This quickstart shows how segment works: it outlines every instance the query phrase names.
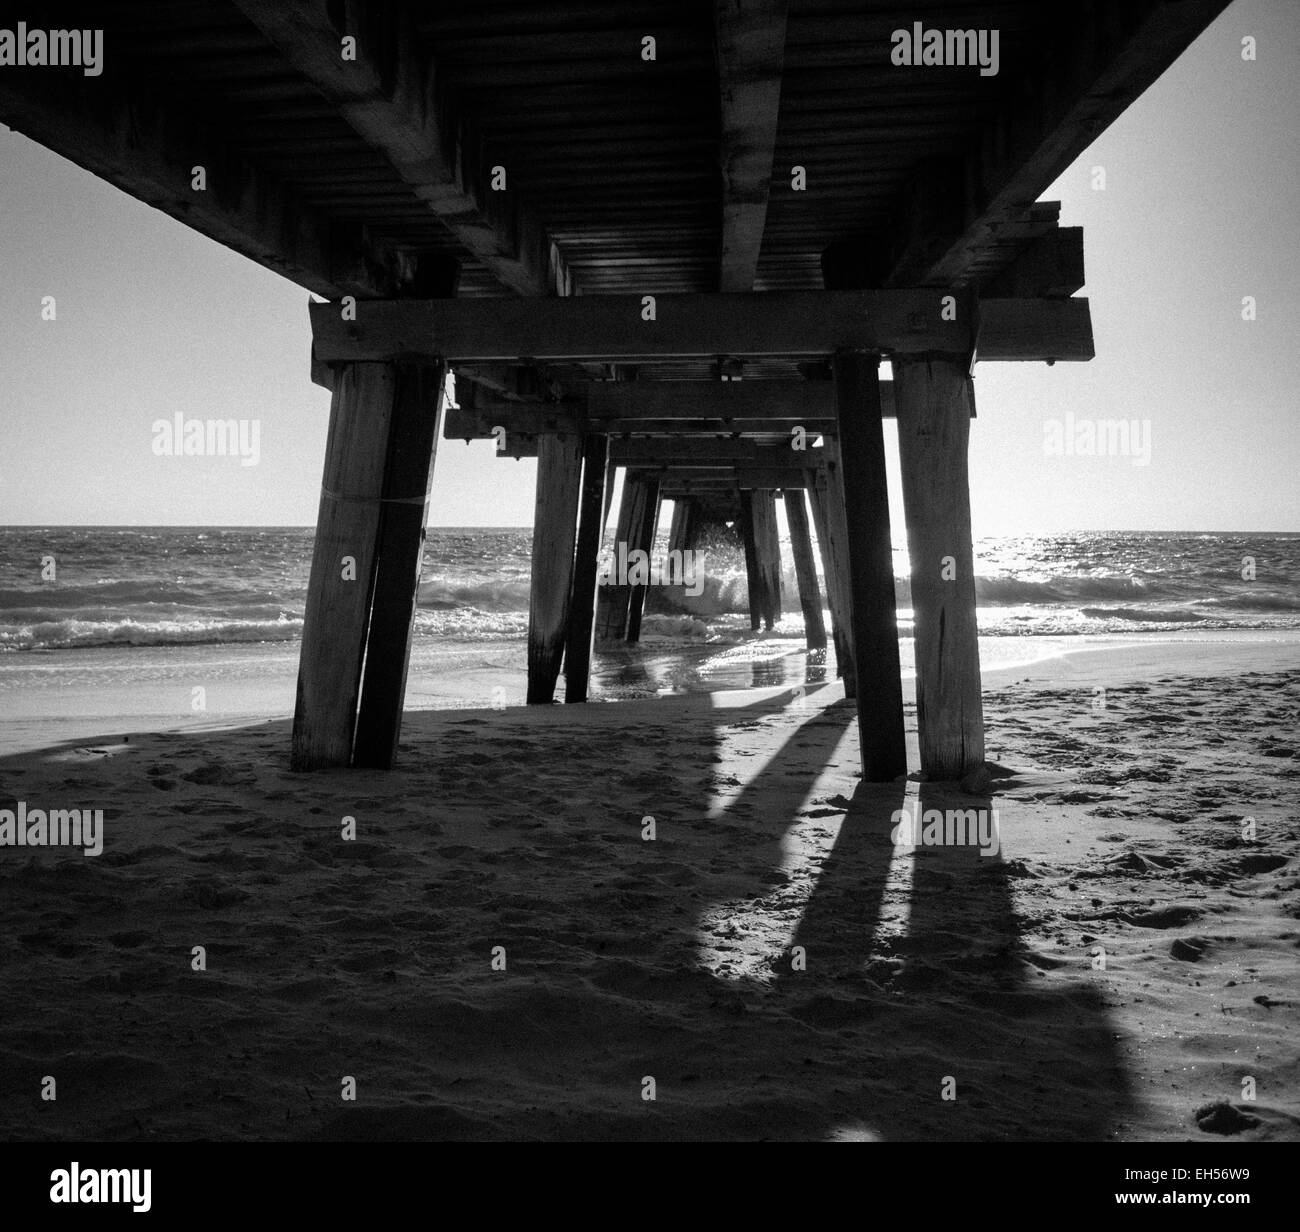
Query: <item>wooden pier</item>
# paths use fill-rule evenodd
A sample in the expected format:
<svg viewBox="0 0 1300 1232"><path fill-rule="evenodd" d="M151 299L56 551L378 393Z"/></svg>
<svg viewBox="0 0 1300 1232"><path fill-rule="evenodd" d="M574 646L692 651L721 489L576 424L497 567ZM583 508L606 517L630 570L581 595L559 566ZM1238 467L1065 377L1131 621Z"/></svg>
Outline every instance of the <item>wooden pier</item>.
<svg viewBox="0 0 1300 1232"><path fill-rule="evenodd" d="M310 376L333 391L291 753L296 769L392 765L398 742L423 537L438 440L504 439L503 456L538 458L527 700L585 700L594 638L638 638L645 586L597 587L595 574L615 471L624 475L616 538L650 551L663 499L674 501L673 546L690 548L708 521L738 523L745 548L754 628L771 629L783 610L776 496L784 503L810 651L824 648L822 584L844 689L858 701L865 778L885 781L907 773L890 527L901 515L911 555L921 773L958 779L984 763L967 458L978 363L1085 361L1094 353L1080 229L1059 226L1059 206L1037 198L1224 8L1228 0L990 0L968 4L777 0L402 4L388 0L104 0L98 5L48 4L49 23L103 28L105 71L98 78L58 69L0 70L0 120L177 219L312 291ZM898 63L890 57L893 31L960 25L1001 32L998 68ZM905 507L891 511L885 489L885 418L896 419ZM445 406L446 373L454 372L457 406Z"/></svg>

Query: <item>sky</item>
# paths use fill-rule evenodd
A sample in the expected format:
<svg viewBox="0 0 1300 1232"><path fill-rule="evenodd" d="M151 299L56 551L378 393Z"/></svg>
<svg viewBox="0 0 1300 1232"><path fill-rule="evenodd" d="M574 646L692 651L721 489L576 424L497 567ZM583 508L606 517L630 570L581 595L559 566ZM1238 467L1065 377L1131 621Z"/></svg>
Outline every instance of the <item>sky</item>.
<svg viewBox="0 0 1300 1232"><path fill-rule="evenodd" d="M1097 354L1091 363L978 365L970 451L972 519L975 536L1086 530L1300 531L1300 437L1295 413L1300 367L1300 4L1292 0L1239 0L1042 195L1062 202L1061 224L1084 227L1086 272ZM135 200L16 133L0 128L0 465L0 524L183 525L312 525L316 520L330 394L309 382L308 292ZM532 522L535 462L495 459L493 442L439 442L430 526L525 526ZM154 423L185 417L259 423L257 466L229 457L159 456ZM1150 440L1150 457L1051 455L1044 450L1051 421L1072 421L1137 420L1136 441ZM903 522L893 423L886 425L895 537ZM1256 61L1242 59L1242 38L1256 39ZM1245 296L1256 299L1256 320L1241 319ZM54 296L56 320L42 320L42 300Z"/></svg>

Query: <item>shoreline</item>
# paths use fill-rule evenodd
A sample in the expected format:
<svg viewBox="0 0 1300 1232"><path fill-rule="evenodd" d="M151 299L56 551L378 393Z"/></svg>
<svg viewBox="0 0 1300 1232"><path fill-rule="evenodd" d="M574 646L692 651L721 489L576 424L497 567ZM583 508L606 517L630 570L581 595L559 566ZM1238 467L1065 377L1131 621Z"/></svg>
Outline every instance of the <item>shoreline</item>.
<svg viewBox="0 0 1300 1232"><path fill-rule="evenodd" d="M215 730L258 719L271 720L292 716L299 642L77 650L0 655L0 752L35 746L44 728L85 739L155 730ZM1300 662L1300 631L1241 630L1172 634L980 637L985 691L1012 677L1041 681L1100 679L1112 671L1153 673L1185 666L1189 649L1199 671L1227 672L1239 661L1259 665ZM811 685L834 679L833 648L825 665L809 664L801 638L766 635L734 643L686 645L667 639L645 641L640 647L596 653L592 703L602 705L646 698ZM414 644L406 701L407 712L522 706L525 652L523 642L447 643L431 640ZM906 696L910 702L911 639L899 639ZM203 710L195 712L194 688L203 688Z"/></svg>

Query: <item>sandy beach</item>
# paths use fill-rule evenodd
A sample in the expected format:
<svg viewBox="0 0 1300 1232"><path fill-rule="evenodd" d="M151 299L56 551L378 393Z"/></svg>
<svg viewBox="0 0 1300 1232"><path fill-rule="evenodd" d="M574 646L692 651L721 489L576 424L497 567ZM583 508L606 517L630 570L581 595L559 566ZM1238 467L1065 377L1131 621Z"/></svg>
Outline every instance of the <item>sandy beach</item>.
<svg viewBox="0 0 1300 1232"><path fill-rule="evenodd" d="M574 707L429 710L408 714L395 772L290 773L286 718L127 730L128 720L11 718L0 730L0 807L103 808L104 854L15 847L0 851L3 902L0 1134L9 1139L407 1139L1147 1140L1300 1138L1296 965L1300 934L1300 744L1300 650L1293 641L1245 638L1107 646L985 674L991 783L863 785L853 708L836 682ZM996 809L1000 852L900 844L893 824L898 810ZM57 1101L41 1100L45 1075L57 1079ZM193 946L206 947L206 971L194 971Z"/></svg>

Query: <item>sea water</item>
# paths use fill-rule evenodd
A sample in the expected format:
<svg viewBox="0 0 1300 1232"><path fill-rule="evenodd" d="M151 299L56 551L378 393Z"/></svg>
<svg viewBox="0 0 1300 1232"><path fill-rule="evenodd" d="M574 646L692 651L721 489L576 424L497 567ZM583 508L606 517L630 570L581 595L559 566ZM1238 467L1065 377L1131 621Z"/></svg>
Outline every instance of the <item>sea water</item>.
<svg viewBox="0 0 1300 1232"><path fill-rule="evenodd" d="M291 712L313 537L311 528L0 527L0 716L67 713L210 716ZM982 664L1029 662L1056 651L1062 640L1094 635L1165 636L1211 631L1300 629L1300 534L1079 533L980 539L974 546ZM515 528L437 528L429 531L423 557L407 705L414 708L516 704L524 693L531 530ZM704 550L702 594L692 599L651 592L640 647L600 646L593 666L592 697L598 700L757 685L799 684L834 675L834 663L808 662L788 545L783 586L784 617L773 631L756 636L750 631L742 552L735 545L715 545ZM910 670L911 615L906 550L894 551L904 671Z"/></svg>

